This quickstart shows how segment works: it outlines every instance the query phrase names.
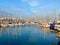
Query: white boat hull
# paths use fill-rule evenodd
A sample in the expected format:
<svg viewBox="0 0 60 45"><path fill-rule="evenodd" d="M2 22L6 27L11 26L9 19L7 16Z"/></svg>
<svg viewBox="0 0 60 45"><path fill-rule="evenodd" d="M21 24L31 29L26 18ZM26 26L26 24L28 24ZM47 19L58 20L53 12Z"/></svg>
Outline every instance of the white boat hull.
<svg viewBox="0 0 60 45"><path fill-rule="evenodd" d="M1 27L7 27L7 24L1 24Z"/></svg>
<svg viewBox="0 0 60 45"><path fill-rule="evenodd" d="M8 24L8 26L12 27L13 26L15 25L13 24Z"/></svg>

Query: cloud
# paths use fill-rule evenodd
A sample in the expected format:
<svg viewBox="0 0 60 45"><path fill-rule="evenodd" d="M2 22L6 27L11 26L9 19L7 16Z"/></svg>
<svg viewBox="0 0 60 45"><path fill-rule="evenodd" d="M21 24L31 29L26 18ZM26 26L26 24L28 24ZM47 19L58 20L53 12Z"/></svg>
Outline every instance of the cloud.
<svg viewBox="0 0 60 45"><path fill-rule="evenodd" d="M30 0L29 5L34 7L39 5L40 4L36 1L31 1Z"/></svg>

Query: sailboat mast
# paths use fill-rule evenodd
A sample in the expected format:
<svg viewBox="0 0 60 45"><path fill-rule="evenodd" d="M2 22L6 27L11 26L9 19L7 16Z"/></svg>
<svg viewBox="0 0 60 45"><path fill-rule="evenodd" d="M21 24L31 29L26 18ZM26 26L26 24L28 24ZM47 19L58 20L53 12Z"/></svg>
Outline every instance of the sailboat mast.
<svg viewBox="0 0 60 45"><path fill-rule="evenodd" d="M56 11L54 8L54 17L55 15L54 19L55 23L57 22L57 18Z"/></svg>

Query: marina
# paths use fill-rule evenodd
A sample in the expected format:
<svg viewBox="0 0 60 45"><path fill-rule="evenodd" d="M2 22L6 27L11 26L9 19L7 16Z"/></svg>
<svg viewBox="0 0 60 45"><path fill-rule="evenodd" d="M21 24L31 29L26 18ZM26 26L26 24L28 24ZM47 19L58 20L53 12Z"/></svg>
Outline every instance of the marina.
<svg viewBox="0 0 60 45"><path fill-rule="evenodd" d="M21 20L21 19L16 19L16 18L11 19L11 18L4 18L2 19L0 18L0 31L2 31L0 35L1 36L0 39L5 39L0 41L0 44L3 44L3 42L1 42L1 41L4 41L5 43L9 44L9 41L11 45L13 43L14 45L15 41L17 41L16 43L18 43L20 45L21 44L21 45L28 45L31 44L32 45L34 44L35 45L36 44L36 45L44 45L45 43L46 45L52 45L54 43L56 45L57 45L60 39L60 25L59 24L60 24L60 22L57 22L55 23L55 22L35 22L35 21L31 21L31 20ZM5 38L3 38L5 36ZM5 42L5 40L7 41ZM12 40L14 41L12 42ZM42 40L42 42L40 40ZM32 38L30 39L30 38ZM45 41L47 41L45 42ZM5 33L6 33L6 34ZM2 35L3 34L3 35ZM4 34L5 34L5 35ZM11 36L11 37L10 37ZM23 43L24 43L24 44Z"/></svg>
<svg viewBox="0 0 60 45"><path fill-rule="evenodd" d="M60 45L60 0L0 0L0 45Z"/></svg>
<svg viewBox="0 0 60 45"><path fill-rule="evenodd" d="M20 19L12 18L11 19L7 17L4 18L3 17L0 17L0 27L12 27L12 26L22 26L22 25L35 24L35 22L31 21L29 22L29 20L28 21L25 21ZM37 24L38 24L38 21ZM2 19L3 18L3 19Z"/></svg>
<svg viewBox="0 0 60 45"><path fill-rule="evenodd" d="M13 18L4 17L6 18L0 17L0 27L11 27L18 26L31 25L38 24L40 28L41 27L44 28L48 28L55 31L59 31L60 33L60 21L53 22L53 21L44 22L43 20L43 22L39 21L38 20L35 24L35 21L31 20L25 20Z"/></svg>

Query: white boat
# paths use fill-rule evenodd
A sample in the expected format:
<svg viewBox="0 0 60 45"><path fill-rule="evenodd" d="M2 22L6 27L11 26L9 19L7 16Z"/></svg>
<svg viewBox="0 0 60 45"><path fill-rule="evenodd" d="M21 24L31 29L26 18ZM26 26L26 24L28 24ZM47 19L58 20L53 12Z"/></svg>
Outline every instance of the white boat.
<svg viewBox="0 0 60 45"><path fill-rule="evenodd" d="M40 26L45 28L49 28L51 26L49 24L45 23L46 24L41 24Z"/></svg>
<svg viewBox="0 0 60 45"><path fill-rule="evenodd" d="M14 24L8 24L9 28L10 27L14 26Z"/></svg>
<svg viewBox="0 0 60 45"><path fill-rule="evenodd" d="M24 25L22 23L18 23L17 26L19 26Z"/></svg>
<svg viewBox="0 0 60 45"><path fill-rule="evenodd" d="M33 22L31 22L31 24L36 24Z"/></svg>
<svg viewBox="0 0 60 45"><path fill-rule="evenodd" d="M7 24L1 24L1 27L7 27Z"/></svg>
<svg viewBox="0 0 60 45"><path fill-rule="evenodd" d="M55 26L60 28L60 21L57 21L57 22Z"/></svg>
<svg viewBox="0 0 60 45"><path fill-rule="evenodd" d="M24 25L29 25L30 23L29 22L25 22Z"/></svg>
<svg viewBox="0 0 60 45"><path fill-rule="evenodd" d="M58 30L56 31L60 31L60 25L57 25L56 23L55 28L56 29Z"/></svg>
<svg viewBox="0 0 60 45"><path fill-rule="evenodd" d="M60 31L60 28L57 27L57 29L56 27L57 31Z"/></svg>
<svg viewBox="0 0 60 45"><path fill-rule="evenodd" d="M54 26L60 28L60 25L56 25Z"/></svg>

